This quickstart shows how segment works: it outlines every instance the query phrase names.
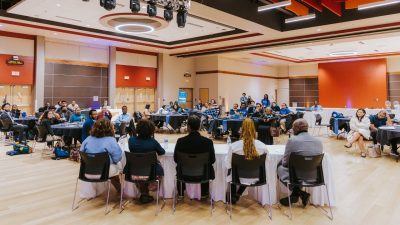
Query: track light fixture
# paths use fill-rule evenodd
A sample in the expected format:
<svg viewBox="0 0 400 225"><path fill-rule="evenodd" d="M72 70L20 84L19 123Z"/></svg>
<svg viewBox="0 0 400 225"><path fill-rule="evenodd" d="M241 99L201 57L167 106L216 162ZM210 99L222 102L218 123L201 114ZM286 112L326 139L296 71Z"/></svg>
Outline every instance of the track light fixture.
<svg viewBox="0 0 400 225"><path fill-rule="evenodd" d="M150 0L148 1L147 10L147 14L151 17L155 17L157 14L157 9L156 4L157 4L156 0Z"/></svg>
<svg viewBox="0 0 400 225"><path fill-rule="evenodd" d="M133 13L137 13L139 12L141 8L139 0L130 0L130 8Z"/></svg>
<svg viewBox="0 0 400 225"><path fill-rule="evenodd" d="M187 10L182 4L177 11L177 24L179 28L184 28L186 23L187 14Z"/></svg>
<svg viewBox="0 0 400 225"><path fill-rule="evenodd" d="M113 10L114 8L115 10L116 4L116 0L100 0L100 6L109 11Z"/></svg>
<svg viewBox="0 0 400 225"><path fill-rule="evenodd" d="M164 7L164 19L168 22L170 22L173 18L173 6L171 1L169 1Z"/></svg>

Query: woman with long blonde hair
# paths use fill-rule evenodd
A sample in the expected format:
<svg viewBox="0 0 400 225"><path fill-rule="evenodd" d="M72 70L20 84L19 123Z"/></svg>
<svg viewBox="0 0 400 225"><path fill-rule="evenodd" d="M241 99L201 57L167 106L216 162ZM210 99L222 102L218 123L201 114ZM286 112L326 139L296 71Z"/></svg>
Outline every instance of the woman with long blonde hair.
<svg viewBox="0 0 400 225"><path fill-rule="evenodd" d="M226 158L226 166L230 171L231 167L232 153L244 155L247 160L253 160L257 158L261 155L267 153L267 148L265 144L260 141L256 139L256 131L254 123L252 119L246 118L243 122L241 130L241 140L238 141L230 145L228 154ZM238 190L236 186L232 184L231 190L232 188L232 203L235 204L239 199L245 190L246 186L240 186ZM252 184L256 183L259 179L250 179L240 178L240 182L243 184ZM232 179L229 175L228 180Z"/></svg>

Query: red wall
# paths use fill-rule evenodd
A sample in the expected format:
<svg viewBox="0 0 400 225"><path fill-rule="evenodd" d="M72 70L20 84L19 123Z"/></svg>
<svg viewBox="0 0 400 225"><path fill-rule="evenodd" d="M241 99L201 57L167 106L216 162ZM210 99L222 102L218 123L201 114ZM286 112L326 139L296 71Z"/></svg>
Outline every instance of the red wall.
<svg viewBox="0 0 400 225"><path fill-rule="evenodd" d="M32 85L34 82L34 57L23 56L19 56L20 60L24 61L24 65L9 65L5 62L8 60L13 56L11 55L0 54L0 84L4 84L27 85ZM11 76L12 71L17 71L21 74L18 76Z"/></svg>
<svg viewBox="0 0 400 225"><path fill-rule="evenodd" d="M379 108L384 107L384 104L387 99L387 94L386 59L374 59L372 60L366 60L342 62L324 63L319 64L319 72L318 76L319 88L319 98L320 104L324 107L333 107L364 108Z"/></svg>
<svg viewBox="0 0 400 225"><path fill-rule="evenodd" d="M156 88L157 86L157 69L155 68L142 67L132 66L120 65L116 65L116 86L119 87L141 87ZM129 80L125 80L123 76L130 76ZM146 77L150 77L150 81L146 81Z"/></svg>

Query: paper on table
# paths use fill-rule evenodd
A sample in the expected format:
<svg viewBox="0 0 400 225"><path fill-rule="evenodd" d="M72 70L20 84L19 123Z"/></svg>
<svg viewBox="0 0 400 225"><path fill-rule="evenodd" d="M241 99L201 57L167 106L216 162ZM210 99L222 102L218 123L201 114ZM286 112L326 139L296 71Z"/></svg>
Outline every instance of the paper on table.
<svg viewBox="0 0 400 225"><path fill-rule="evenodd" d="M385 130L391 130L396 128L393 126L382 126L378 128Z"/></svg>

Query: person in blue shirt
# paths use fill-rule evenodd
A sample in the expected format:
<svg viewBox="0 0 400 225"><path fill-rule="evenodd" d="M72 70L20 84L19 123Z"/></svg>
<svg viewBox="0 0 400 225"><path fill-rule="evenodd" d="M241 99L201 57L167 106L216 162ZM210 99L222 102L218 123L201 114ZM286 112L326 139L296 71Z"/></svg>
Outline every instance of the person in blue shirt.
<svg viewBox="0 0 400 225"><path fill-rule="evenodd" d="M82 127L82 143L88 137L93 126L97 119L97 111L95 110L90 110L89 113L89 118L86 119Z"/></svg>
<svg viewBox="0 0 400 225"><path fill-rule="evenodd" d="M76 108L73 115L71 116L70 117L69 122L71 123L76 122L80 122L84 119L82 119L81 110L80 108Z"/></svg>
<svg viewBox="0 0 400 225"><path fill-rule="evenodd" d="M232 109L230 109L229 114L230 116L239 115L240 115L239 111L238 107L239 109L239 105L236 103L234 104Z"/></svg>
<svg viewBox="0 0 400 225"><path fill-rule="evenodd" d="M288 108L286 103L282 103L281 106L280 111L280 115L282 116L280 120L280 124L281 128L283 131L284 132L286 132L287 131L286 126L286 116L291 113L290 109Z"/></svg>
<svg viewBox="0 0 400 225"><path fill-rule="evenodd" d="M240 98L240 102L244 102L247 103L248 98L246 97L246 93L242 93L242 97Z"/></svg>
<svg viewBox="0 0 400 225"><path fill-rule="evenodd" d="M146 153L155 152L159 156L165 154L165 150L161 146L154 138L155 126L151 120L143 119L138 121L136 128L137 136L133 136L129 138L128 143L129 147L129 151L133 153ZM141 195L139 199L140 203L149 203L155 199L149 195L149 183L142 183L137 185ZM162 167L160 163L157 163L156 168L156 175L159 179L164 176L164 172Z"/></svg>
<svg viewBox="0 0 400 225"><path fill-rule="evenodd" d="M240 115L242 115L244 117L248 116L247 115L247 109L245 104L241 104L239 111Z"/></svg>
<svg viewBox="0 0 400 225"><path fill-rule="evenodd" d="M271 102L270 102L268 94L264 94L264 97L261 101L262 106L265 108L269 107L271 104Z"/></svg>
<svg viewBox="0 0 400 225"><path fill-rule="evenodd" d="M318 104L318 101L314 101L314 106L313 104L310 108L311 111L321 111L322 109L321 105Z"/></svg>
<svg viewBox="0 0 400 225"><path fill-rule="evenodd" d="M95 122L92 129L91 128L90 136L85 139L80 147L80 151L86 153L91 153L95 154L98 153L107 152L110 158L109 179L110 177L111 182L118 192L121 190L121 186L119 178L119 174L122 170L122 166L116 164L121 161L123 152L116 140L114 136L115 135L114 128L110 120L102 119ZM84 174L88 178L95 178L91 176L100 176L98 175Z"/></svg>
<svg viewBox="0 0 400 225"><path fill-rule="evenodd" d="M247 111L247 115L252 116L253 114L253 112L254 114L256 110L255 103L254 101L251 101L248 107Z"/></svg>
<svg viewBox="0 0 400 225"><path fill-rule="evenodd" d="M384 110L382 110L377 113L377 114L369 116L370 122L370 126L371 136L373 139L374 148L375 147L377 147L377 136L378 128L384 126L388 125L392 125L392 121L388 113ZM394 151L392 149L392 153L398 154L397 151ZM397 139L395 144L396 148L395 149L397 150Z"/></svg>
<svg viewBox="0 0 400 225"><path fill-rule="evenodd" d="M211 134L212 132L215 128L215 124L216 120L214 120L218 118L218 112L216 108L209 107L208 109L204 111L204 115L206 116L206 121L209 125L208 134Z"/></svg>
<svg viewBox="0 0 400 225"><path fill-rule="evenodd" d="M128 113L128 109L127 106L123 106L122 109L122 113L118 115L118 116L114 122L115 127L116 125L116 130L118 130L118 129L122 123L125 123L127 128L128 126L129 128L130 122L132 119L131 115Z"/></svg>

